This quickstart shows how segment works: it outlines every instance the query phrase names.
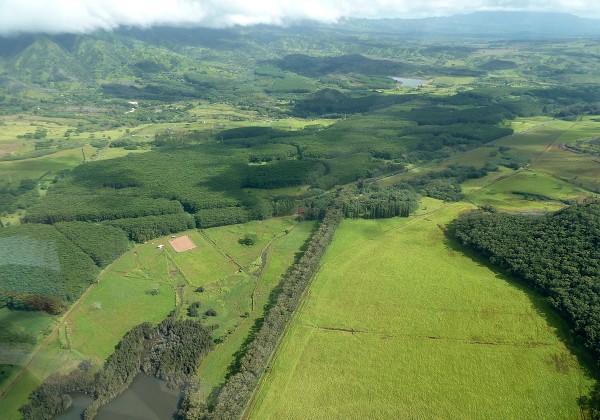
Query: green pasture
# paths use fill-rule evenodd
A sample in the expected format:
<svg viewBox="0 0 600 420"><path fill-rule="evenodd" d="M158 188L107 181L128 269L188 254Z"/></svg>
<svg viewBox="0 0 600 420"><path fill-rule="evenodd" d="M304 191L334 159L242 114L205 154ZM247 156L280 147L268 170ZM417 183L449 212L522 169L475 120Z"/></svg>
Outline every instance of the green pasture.
<svg viewBox="0 0 600 420"><path fill-rule="evenodd" d="M249 267L256 259L260 257L262 250L275 238L294 226L297 222L291 218L274 218L261 221L253 221L243 224L206 229L202 232L215 244L217 248L230 257L238 264L243 267ZM252 245L243 245L238 242L241 239L247 234L256 236L256 242Z"/></svg>
<svg viewBox="0 0 600 420"><path fill-rule="evenodd" d="M226 338L223 342L217 345L213 351L206 356L197 373L203 385L203 393L202 397L206 397L212 389L222 383L235 354L240 348L257 319L262 316L264 306L267 302L271 291L280 281L282 276L292 264L295 256L310 235L314 226L314 222L301 222L291 229L289 233L276 239L265 251L265 263L258 278L253 285L252 293L254 300L254 308Z"/></svg>
<svg viewBox="0 0 600 420"><path fill-rule="evenodd" d="M213 335L224 340L203 364L199 375L211 388L222 382L235 352L246 337L256 319L260 317L271 290L277 285L282 275L292 263L295 255L312 231L313 222L299 223L290 218L278 218L210 229L204 231L190 230L177 235L188 235L198 247L178 254L168 244L169 237L164 237L136 246L110 265L101 275L99 281L71 312L64 318L64 322L40 348L28 344L22 360L33 350L37 350L31 362L23 374L0 403L7 408L7 418L18 418L17 410L26 400L28 395L46 377L54 371L68 371L83 359L92 359L99 365L114 351L114 347L126 332L141 322L158 323L177 307L181 309L180 316L185 316L187 308L192 302L200 302L202 315L207 309L216 309L217 317L201 316L205 325L219 324ZM33 312L34 316L19 316L18 330L45 331L55 318ZM247 233L257 234L257 243L252 246L242 246L236 241ZM4 309L0 311L0 326L10 321L12 314ZM16 374L17 370L7 366L1 372L7 377ZM157 244L165 244L165 249L158 249ZM203 292L196 291L200 285L204 288Z"/></svg>
<svg viewBox="0 0 600 420"><path fill-rule="evenodd" d="M132 154L137 154L144 153L150 151L150 149L146 149L128 150L121 148L112 148L110 147L104 150L99 150L97 156L94 157L94 160L103 160L116 158L126 156Z"/></svg>
<svg viewBox="0 0 600 420"><path fill-rule="evenodd" d="M13 115L0 118L0 157L8 155L19 155L33 151L36 140L16 137L31 133L35 133L36 129L41 128L47 130L46 137L44 140L51 139L62 139L65 132L73 122L73 120L53 118L44 118L28 115Z"/></svg>
<svg viewBox="0 0 600 420"><path fill-rule="evenodd" d="M600 122L597 116L589 116L574 123L572 127L560 137L559 142L562 143L568 144L598 136L600 135Z"/></svg>
<svg viewBox="0 0 600 420"><path fill-rule="evenodd" d="M573 184L596 192L600 192L600 158L589 154L580 154L568 151L558 147L554 147L549 149L532 164L530 167L538 172L546 172Z"/></svg>
<svg viewBox="0 0 600 420"><path fill-rule="evenodd" d="M0 184L9 183L17 183L23 179L30 179L37 180L49 173L55 173L64 170L71 169L81 164L83 159L81 148L60 151L40 157L13 161L0 161ZM83 149L88 158L97 150L91 146L84 146Z"/></svg>
<svg viewBox="0 0 600 420"><path fill-rule="evenodd" d="M506 125L511 128L517 133L532 129L541 124L551 121L551 117L541 116L536 117L528 117L526 118L520 117L509 120L506 121Z"/></svg>
<svg viewBox="0 0 600 420"><path fill-rule="evenodd" d="M170 272L166 256L157 249L153 249L155 256L145 255L142 250L130 252L115 262L101 279L99 283L81 303L68 319L68 344L73 352L78 353L81 358L92 358L100 362L104 360L114 351L114 347L128 330L138 324L146 321L156 324L166 317L175 306L175 287L177 279ZM128 270L130 258L136 259L135 268ZM159 289L158 294L151 294L150 290L157 284Z"/></svg>
<svg viewBox="0 0 600 420"><path fill-rule="evenodd" d="M567 202L576 201L581 201L588 197L597 195L588 191L544 173L537 172L530 170L523 170L500 179L469 197L470 201L479 206L490 205L499 209L508 211L515 210L529 210L536 209L547 211L559 209L565 206ZM471 180L467 186L462 189L467 189L478 180Z"/></svg>
<svg viewBox="0 0 600 420"><path fill-rule="evenodd" d="M347 220L342 223L302 306L286 332L279 349L256 394L249 418L507 418L580 418L577 400L593 383L569 340L566 328L539 297L463 253L446 239L440 227L472 207L466 204L437 205L428 201L431 210L409 219L369 220Z"/></svg>
<svg viewBox="0 0 600 420"><path fill-rule="evenodd" d="M5 384L26 360L28 356L35 347L36 343L48 333L54 321L55 317L42 312L32 312L13 311L6 308L0 308L0 388L2 388Z"/></svg>
<svg viewBox="0 0 600 420"><path fill-rule="evenodd" d="M217 281L238 271L238 266L219 250L203 235L197 230L191 230L175 235L177 236L188 235L196 246L193 250L177 253L168 245L169 238L161 238L151 241L152 245L164 244L168 253L188 282L193 286L200 286Z"/></svg>

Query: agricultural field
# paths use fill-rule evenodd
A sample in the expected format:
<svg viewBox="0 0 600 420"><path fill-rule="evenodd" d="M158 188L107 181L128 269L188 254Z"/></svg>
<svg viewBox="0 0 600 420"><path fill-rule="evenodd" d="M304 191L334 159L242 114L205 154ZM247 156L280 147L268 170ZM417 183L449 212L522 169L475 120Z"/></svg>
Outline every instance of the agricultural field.
<svg viewBox="0 0 600 420"><path fill-rule="evenodd" d="M412 217L381 220L345 220L246 413L251 418L381 417L577 418L577 397L585 395L599 377L564 325L536 294L494 270L444 237L444 226L465 211L483 207L515 213L546 213L600 195L600 157L594 151L600 142L600 93L596 78L600 42L595 39L521 39L530 28L528 19L512 36L448 37L441 28L430 39L389 20L343 22L340 26L240 27L218 30L198 28L116 28L111 32L0 38L0 237L10 236L0 247L0 306L0 394L0 417L14 418L32 390L53 372L65 373L87 358L97 370L132 326L147 321L156 325L169 316L209 326L212 350L188 378L208 411L237 373L261 325L283 332L285 316L262 323L266 307L294 309L290 301L277 307L277 299L300 295L329 239L304 255L311 266L295 267L318 223L302 219L319 219L341 203L347 216L390 216L390 198L421 196L420 207ZM85 264L88 272L51 300L54 315L6 308L47 309L47 286L57 286ZM168 242L186 234L195 247L179 253ZM302 289L286 284L277 296L280 280L302 278ZM26 237L28 232L41 231L37 250ZM257 379L262 368L259 362L242 382ZM419 86L407 86L397 79L421 80ZM271 348L278 336L266 330ZM49 258L56 247L62 264ZM36 263L51 261L44 272Z"/></svg>
<svg viewBox="0 0 600 420"><path fill-rule="evenodd" d="M272 242L263 252L264 258L264 263L260 269L259 276L252 292L254 309L247 316L228 337L225 341L219 344L203 361L196 375L201 380L203 397L207 397L213 389L223 382L235 354L239 350L257 319L262 316L262 308L267 304L271 290L277 285L285 272L293 263L297 253L302 247L315 226L312 222L303 222L291 228L289 233Z"/></svg>
<svg viewBox="0 0 600 420"><path fill-rule="evenodd" d="M169 237L158 238L146 244L136 246L114 262L101 273L99 279L61 319L34 312L30 317L20 317L17 323L12 323L16 313L1 308L1 322L11 322L13 330L32 342L24 347L25 352L19 359L17 365L26 364L18 378L1 400L9 418L18 418L16 411L26 400L28 394L52 371L64 372L75 367L81 360L90 359L98 366L114 351L114 347L128 330L145 320L156 325L174 310L179 310L182 317L187 316L187 308L195 302L201 302L201 313L211 308L216 310L216 316L204 317L206 324L220 324L213 334L223 342L208 357L203 366L206 371L206 382L212 387L223 381L232 357L254 322L261 314L270 293L312 231L313 222L299 223L289 217L198 231L194 230L183 232L176 236L187 235L197 245L193 250L177 253L168 244ZM254 246L244 246L237 242L248 233L257 235L260 239ZM19 372L18 368L5 367L4 371L3 389ZM166 244L163 249L156 248L160 244ZM39 345L35 345L39 335Z"/></svg>
<svg viewBox="0 0 600 420"><path fill-rule="evenodd" d="M568 337L566 327L538 296L508 278L489 269L447 240L440 228L471 206L467 204L438 205L428 200L428 210L413 218L371 221L347 220L342 223L302 306L289 327L248 411L248 418L364 418L368 417L389 418L579 418L578 399L593 383L583 356Z"/></svg>
<svg viewBox="0 0 600 420"><path fill-rule="evenodd" d="M80 165L83 160L82 148L78 148L58 152L40 157L20 160L4 161L0 162L0 183L4 184L17 183L23 179L29 179L38 180L46 175L56 175L56 173L65 170L69 170ZM97 150L91 146L84 146L83 150L86 156L90 156Z"/></svg>
<svg viewBox="0 0 600 420"><path fill-rule="evenodd" d="M570 202L580 202L590 197L598 197L594 193L558 179L548 174L528 170L510 174L505 178L499 179L491 185L469 196L469 201L479 206L492 206L500 210L509 211L524 211L528 209L547 212L561 209ZM466 184L465 189L477 184L476 181Z"/></svg>

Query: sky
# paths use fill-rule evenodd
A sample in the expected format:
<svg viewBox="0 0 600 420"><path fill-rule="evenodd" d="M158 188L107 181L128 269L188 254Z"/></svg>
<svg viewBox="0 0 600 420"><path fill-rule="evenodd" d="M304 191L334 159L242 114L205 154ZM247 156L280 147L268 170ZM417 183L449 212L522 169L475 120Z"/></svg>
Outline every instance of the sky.
<svg viewBox="0 0 600 420"><path fill-rule="evenodd" d="M564 12L586 17L600 18L600 3L596 0L0 0L0 35L43 32L48 33L87 33L97 30L112 30L122 26L149 27L160 25L177 26L227 27L238 25L268 24L287 25L309 20L331 23L350 17L376 18L381 17L415 18L441 16L485 10L522 10Z"/></svg>

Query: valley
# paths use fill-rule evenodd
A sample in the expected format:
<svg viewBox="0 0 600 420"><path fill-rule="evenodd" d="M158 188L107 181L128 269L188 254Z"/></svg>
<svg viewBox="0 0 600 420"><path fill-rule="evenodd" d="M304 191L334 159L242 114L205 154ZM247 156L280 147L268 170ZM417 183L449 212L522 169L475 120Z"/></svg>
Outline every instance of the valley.
<svg viewBox="0 0 600 420"><path fill-rule="evenodd" d="M181 418L593 418L600 410L595 332L598 306L595 295L579 290L600 281L595 252L600 224L595 204L600 192L600 160L596 146L600 128L600 90L595 80L600 43L592 28L580 23L586 38L566 35L525 37L507 27L492 34L470 34L477 24L449 37L441 21L429 26L430 33L408 36L391 22L355 20L338 25L237 27L222 29L156 27L151 29L123 28L86 34L0 36L0 410L6 419L53 418L69 407L73 400L93 406L83 417L117 418L130 389L170 387ZM487 242L477 229L453 234L454 224L479 214L518 230L534 218L560 217L570 211L583 213L557 228L568 241L554 245L561 257L570 253L582 259L569 275L545 272L553 264L520 255L518 240ZM187 235L191 249L181 252L169 242ZM590 229L584 245L566 234ZM537 267L534 273L518 271L516 262ZM560 277L559 289L544 287ZM141 404L131 412L145 413Z"/></svg>

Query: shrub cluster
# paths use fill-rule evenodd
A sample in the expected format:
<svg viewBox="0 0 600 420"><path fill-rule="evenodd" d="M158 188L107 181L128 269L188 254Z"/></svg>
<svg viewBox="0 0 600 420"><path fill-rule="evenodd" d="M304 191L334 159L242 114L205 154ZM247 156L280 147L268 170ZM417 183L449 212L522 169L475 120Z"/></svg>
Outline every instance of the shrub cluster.
<svg viewBox="0 0 600 420"><path fill-rule="evenodd" d="M66 375L61 375L57 373L50 375L29 397L29 402L20 408L20 412L25 420L51 419L56 415L68 409L72 404L71 393L79 392L92 395L94 386L94 375L90 372L91 364L89 361L82 361L76 369Z"/></svg>
<svg viewBox="0 0 600 420"><path fill-rule="evenodd" d="M71 393L80 392L93 396L95 400L84 412L84 419L91 419L95 417L99 408L123 392L142 370L157 377L168 381L172 385L181 385L195 372L202 356L211 349L213 343L210 330L203 327L199 322L191 320L177 321L172 318L167 318L154 329L150 323L142 323L132 328L117 345L114 352L99 371L94 376L89 372L91 364L87 362L82 363L78 369L66 375L53 374L30 395L28 403L20 409L25 419L49 419L69 408L72 404Z"/></svg>

